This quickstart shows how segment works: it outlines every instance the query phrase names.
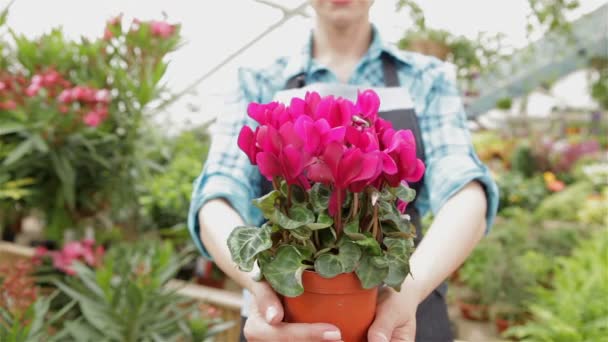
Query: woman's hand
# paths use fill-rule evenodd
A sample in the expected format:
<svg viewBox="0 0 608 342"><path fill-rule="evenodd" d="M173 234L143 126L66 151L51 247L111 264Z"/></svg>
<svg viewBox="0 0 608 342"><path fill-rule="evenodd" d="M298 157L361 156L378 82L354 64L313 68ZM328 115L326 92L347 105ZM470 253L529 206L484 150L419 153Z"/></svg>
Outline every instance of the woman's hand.
<svg viewBox="0 0 608 342"><path fill-rule="evenodd" d="M403 288L401 292L397 292L391 288L385 287L380 289L377 308L376 317L368 332L368 342L414 342L416 333L416 313L419 302L416 292Z"/></svg>
<svg viewBox="0 0 608 342"><path fill-rule="evenodd" d="M251 286L250 290L254 299L249 308L249 315L244 328L244 332L245 336L249 342L258 342L291 341L296 342L341 341L341 334L337 327L329 324L317 323L313 324L295 323L282 323L284 313L282 304L274 290L266 282L260 282Z"/></svg>

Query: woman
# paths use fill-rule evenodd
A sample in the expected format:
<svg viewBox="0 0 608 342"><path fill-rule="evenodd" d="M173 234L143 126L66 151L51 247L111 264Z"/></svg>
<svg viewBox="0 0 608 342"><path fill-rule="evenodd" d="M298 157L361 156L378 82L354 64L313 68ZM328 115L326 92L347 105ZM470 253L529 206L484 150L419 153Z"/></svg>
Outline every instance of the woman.
<svg viewBox="0 0 608 342"><path fill-rule="evenodd" d="M245 113L248 102L267 102L318 89L320 84L326 93L351 95L359 88L376 88L386 109L380 115L392 121L395 127L412 129L417 139L418 157L424 158L427 168L423 181L415 185L418 195L409 212L420 231L419 217L432 209L436 218L410 260L413 277L406 278L400 293L388 288L381 291L375 320L369 330L368 341L452 341L445 301L445 287L442 283L464 260L491 225L496 212L498 197L497 188L485 166L480 163L472 148L466 125L466 118L455 84L444 64L433 58L395 50L383 44L377 31L369 21L370 0L312 0L311 4L316 14L316 22L309 41L305 42L303 52L277 59L269 68L258 70L241 70L239 74L239 89L231 104L235 110L218 120L209 156L202 173L195 183L189 221L189 227L195 242L202 252L213 257L216 263L251 294L244 334L248 341L341 341L340 330L328 324L297 324L283 323L283 310L280 300L268 284L253 281L250 275L239 271L232 262L225 242L232 228L246 223L258 224L262 218L259 212L250 206L251 200L267 190L256 168L250 165L246 156L238 150L236 139L241 126L253 124Z"/></svg>

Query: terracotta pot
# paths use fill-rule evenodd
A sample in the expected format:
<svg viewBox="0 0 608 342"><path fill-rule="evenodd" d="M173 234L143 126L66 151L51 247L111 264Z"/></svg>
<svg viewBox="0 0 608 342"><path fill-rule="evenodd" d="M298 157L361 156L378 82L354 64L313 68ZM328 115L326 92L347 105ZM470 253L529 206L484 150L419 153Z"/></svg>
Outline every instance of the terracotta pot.
<svg viewBox="0 0 608 342"><path fill-rule="evenodd" d="M469 320L474 321L489 321L489 311L487 306L478 304L469 303L459 300L458 302L458 306L463 317Z"/></svg>
<svg viewBox="0 0 608 342"><path fill-rule="evenodd" d="M335 325L340 329L343 342L356 342L367 341L367 330L374 320L378 288L367 290L362 288L360 282L355 273L342 274L330 279L326 279L311 271L304 271L303 278L304 293L297 297L284 297L285 321L295 323L327 323Z"/></svg>
<svg viewBox="0 0 608 342"><path fill-rule="evenodd" d="M496 317L494 321L496 329L499 334L501 334L505 331L510 327L511 323L509 320L503 318L497 317Z"/></svg>

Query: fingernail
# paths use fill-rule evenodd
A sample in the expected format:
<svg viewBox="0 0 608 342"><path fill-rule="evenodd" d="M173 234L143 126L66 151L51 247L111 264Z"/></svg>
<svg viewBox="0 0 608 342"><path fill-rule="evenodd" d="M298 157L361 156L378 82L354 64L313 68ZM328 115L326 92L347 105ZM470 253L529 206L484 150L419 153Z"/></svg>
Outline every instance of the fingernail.
<svg viewBox="0 0 608 342"><path fill-rule="evenodd" d="M341 340L341 336L340 331L327 331L322 334L322 338L325 340Z"/></svg>
<svg viewBox="0 0 608 342"><path fill-rule="evenodd" d="M273 319L277 314L277 309L273 306L272 306L267 309L265 317L267 322L270 323L271 323Z"/></svg>

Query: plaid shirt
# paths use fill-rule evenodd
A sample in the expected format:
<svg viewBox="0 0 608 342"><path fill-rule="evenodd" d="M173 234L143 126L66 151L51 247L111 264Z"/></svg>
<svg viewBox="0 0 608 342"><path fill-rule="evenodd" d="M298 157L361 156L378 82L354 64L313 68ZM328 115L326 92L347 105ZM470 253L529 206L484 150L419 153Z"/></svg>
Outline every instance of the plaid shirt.
<svg viewBox="0 0 608 342"><path fill-rule="evenodd" d="M448 65L434 58L399 50L383 44L375 28L373 40L367 52L357 66L348 83L363 87L369 86L384 86L384 79L382 70L381 53L386 51L396 62L400 84L409 90L418 118L425 149L426 169L423 187L415 203L421 215L431 210L435 214L449 198L471 181L476 180L484 186L488 203L487 216L488 229L493 223L498 205L498 189L489 171L476 156L467 126L466 116L457 86ZM247 156L237 147L237 136L242 126L247 125L255 128L255 122L245 113L249 102L267 103L273 100L274 94L282 89L288 79L302 72L306 73L307 83L324 82L339 82L334 74L311 58L311 38L302 51L294 56L280 58L268 67L260 70L241 68L238 73L238 85L234 95L225 104L226 112L220 115L212 130L212 144L201 175L195 180L188 220L188 226L195 244L203 254L208 256L200 240L197 212L206 201L216 198L225 198L248 224L259 225L263 220L261 212L250 203L252 199L260 196L260 176L257 166L251 166Z"/></svg>

